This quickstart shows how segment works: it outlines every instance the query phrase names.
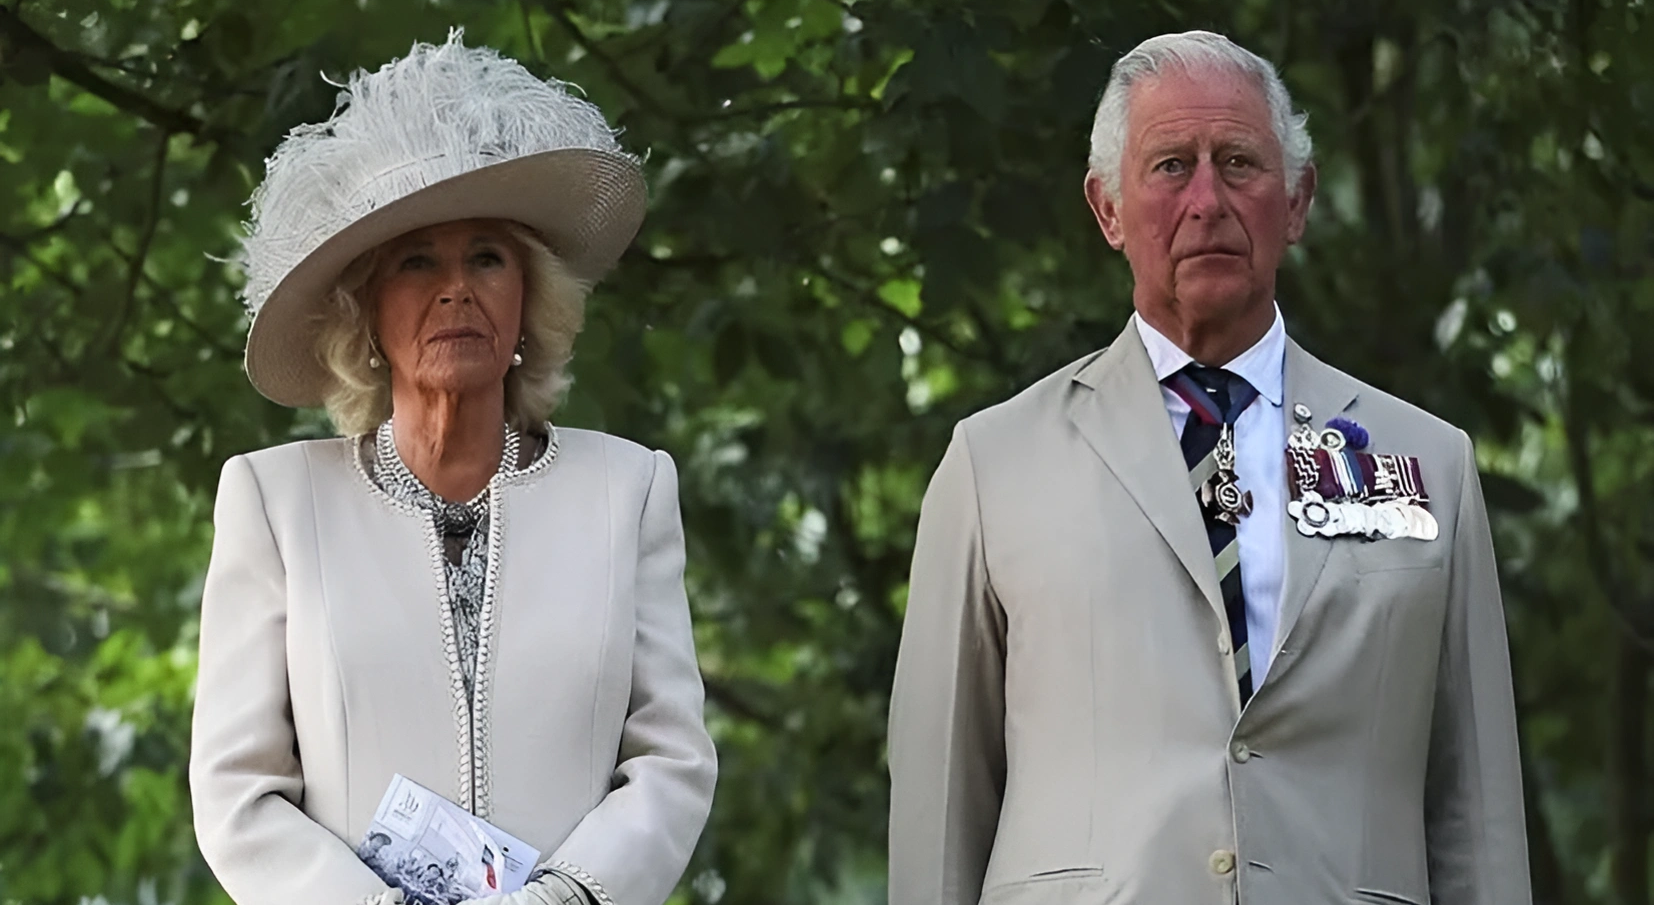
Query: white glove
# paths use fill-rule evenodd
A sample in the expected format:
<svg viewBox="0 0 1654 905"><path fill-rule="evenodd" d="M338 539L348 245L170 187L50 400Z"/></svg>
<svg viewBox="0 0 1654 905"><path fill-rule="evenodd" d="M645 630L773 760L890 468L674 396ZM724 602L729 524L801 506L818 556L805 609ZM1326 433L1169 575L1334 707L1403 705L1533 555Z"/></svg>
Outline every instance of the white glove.
<svg viewBox="0 0 1654 905"><path fill-rule="evenodd" d="M404 905L404 895L401 889L393 887L382 893L373 896L365 897L359 901L356 905Z"/></svg>
<svg viewBox="0 0 1654 905"><path fill-rule="evenodd" d="M468 900L460 905L592 905L592 901L584 887L576 881L559 871L550 869L518 891L482 899Z"/></svg>

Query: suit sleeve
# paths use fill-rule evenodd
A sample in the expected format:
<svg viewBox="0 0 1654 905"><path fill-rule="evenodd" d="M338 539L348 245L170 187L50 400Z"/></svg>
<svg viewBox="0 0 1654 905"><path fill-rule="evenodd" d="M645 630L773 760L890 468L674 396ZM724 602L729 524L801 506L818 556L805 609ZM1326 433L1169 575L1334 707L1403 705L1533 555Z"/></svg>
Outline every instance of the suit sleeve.
<svg viewBox="0 0 1654 905"><path fill-rule="evenodd" d="M893 905L958 905L978 902L995 835L1005 784L1004 687L1006 640L1004 614L993 594L985 567L976 482L966 429L959 426L922 503L890 712L889 759L892 788L889 833L889 902Z"/></svg>
<svg viewBox="0 0 1654 905"><path fill-rule="evenodd" d="M266 515L263 493L250 462L238 455L224 465L215 506L215 535L202 598L199 664L189 771L195 827L200 851L227 893L240 905L288 905L293 902L346 905L384 895L389 888L358 859L351 847L300 811L304 785L288 693L285 569Z"/></svg>
<svg viewBox="0 0 1654 905"><path fill-rule="evenodd" d="M1452 543L1448 608L1441 652L1426 779L1426 832L1431 900L1438 905L1523 905L1531 901L1516 718L1506 627L1490 531L1472 446L1465 436L1462 481Z"/></svg>
<svg viewBox="0 0 1654 905"><path fill-rule="evenodd" d="M677 475L671 458L663 452L653 453L653 475L642 512L636 579L636 627L630 703L622 731L612 791L585 817L547 862L582 883L600 905L659 905L667 899L685 869L709 813L716 779L716 754L703 720L704 689L697 663L684 584L685 548L679 509Z"/></svg>

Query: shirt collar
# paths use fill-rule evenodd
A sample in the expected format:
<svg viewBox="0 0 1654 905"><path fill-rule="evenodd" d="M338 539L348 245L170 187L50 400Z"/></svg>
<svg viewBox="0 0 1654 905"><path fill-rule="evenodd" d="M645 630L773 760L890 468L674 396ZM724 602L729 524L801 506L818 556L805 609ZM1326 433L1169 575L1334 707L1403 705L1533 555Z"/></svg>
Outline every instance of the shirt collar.
<svg viewBox="0 0 1654 905"><path fill-rule="evenodd" d="M1266 334L1251 347L1223 367L1229 371L1243 378L1274 406L1282 405L1284 394L1284 365L1286 338L1283 319L1277 304L1274 321ZM1195 360L1191 356L1134 313L1133 318L1154 370L1157 381L1162 381Z"/></svg>

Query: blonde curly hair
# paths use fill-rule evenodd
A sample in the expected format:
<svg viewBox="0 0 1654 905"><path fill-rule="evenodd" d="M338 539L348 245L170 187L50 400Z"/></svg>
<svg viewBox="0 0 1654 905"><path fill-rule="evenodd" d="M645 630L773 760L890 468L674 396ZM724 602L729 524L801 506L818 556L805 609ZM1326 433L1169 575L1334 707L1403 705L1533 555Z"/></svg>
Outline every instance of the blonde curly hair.
<svg viewBox="0 0 1654 905"><path fill-rule="evenodd" d="M563 263L538 234L523 225L507 221L504 228L522 256L524 277L522 365L511 367L505 378L506 423L519 430L541 429L563 399L570 381L566 373L575 338L582 327L589 284L573 277ZM370 368L370 357L377 354L373 346L373 300L361 297L378 261L383 245L356 257L336 282L318 327L317 355L333 379L323 402L338 433L353 437L373 430L392 415L391 379L388 368Z"/></svg>

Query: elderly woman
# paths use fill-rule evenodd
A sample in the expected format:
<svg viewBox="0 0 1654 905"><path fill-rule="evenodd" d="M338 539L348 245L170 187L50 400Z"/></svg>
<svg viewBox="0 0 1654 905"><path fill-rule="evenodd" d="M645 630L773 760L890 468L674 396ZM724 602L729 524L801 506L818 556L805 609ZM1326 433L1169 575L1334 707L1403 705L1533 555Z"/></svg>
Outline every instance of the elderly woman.
<svg viewBox="0 0 1654 905"><path fill-rule="evenodd" d="M588 290L633 239L646 205L641 173L595 108L489 50L463 48L457 33L443 46L422 45L375 73L355 73L332 120L295 130L270 160L243 254L252 324L245 363L253 386L278 404L326 407L343 438L295 443L230 458L222 473L200 631L200 664L190 774L199 847L224 888L241 905L401 901L355 853L396 773L427 787L542 852L527 887L492 903L661 905L681 876L710 809L715 773L683 584L684 550L672 459L611 436L550 426Z"/></svg>

